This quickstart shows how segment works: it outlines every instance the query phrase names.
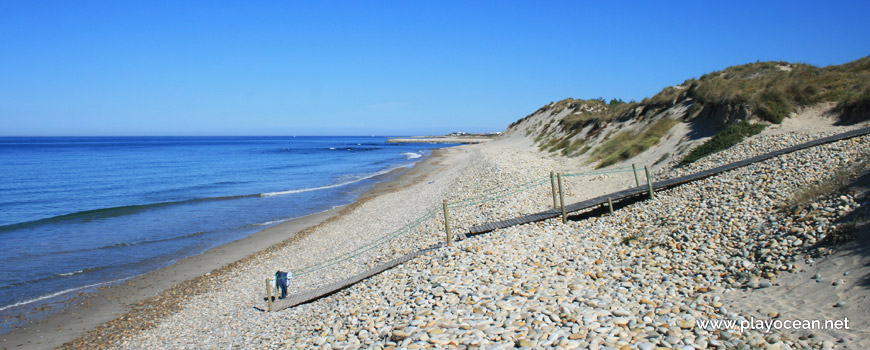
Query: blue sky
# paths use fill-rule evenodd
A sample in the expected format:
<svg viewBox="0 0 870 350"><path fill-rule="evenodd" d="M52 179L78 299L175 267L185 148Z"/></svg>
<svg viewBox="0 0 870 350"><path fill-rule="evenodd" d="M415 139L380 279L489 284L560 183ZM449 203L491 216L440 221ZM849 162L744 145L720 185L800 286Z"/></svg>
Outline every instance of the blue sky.
<svg viewBox="0 0 870 350"><path fill-rule="evenodd" d="M769 60L802 62L820 66L843 63L870 55L870 1L627 2L591 1L514 2L510 1L237 1L0 1L0 135L403 135L501 131L509 124L548 103L568 97L640 99L653 95L664 87L732 65Z"/></svg>

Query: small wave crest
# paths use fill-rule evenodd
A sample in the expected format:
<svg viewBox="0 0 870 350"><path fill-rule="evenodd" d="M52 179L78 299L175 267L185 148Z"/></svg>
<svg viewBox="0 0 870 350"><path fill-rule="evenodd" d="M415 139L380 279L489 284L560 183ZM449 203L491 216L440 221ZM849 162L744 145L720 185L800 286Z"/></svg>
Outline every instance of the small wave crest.
<svg viewBox="0 0 870 350"><path fill-rule="evenodd" d="M0 286L0 289L6 289L24 285L39 283L47 281L51 281L63 277L69 277L82 274L96 272L104 270L109 268L112 266L97 266L95 267L87 268L65 273L61 273L50 275L46 274L41 276L41 277L29 280L11 283Z"/></svg>
<svg viewBox="0 0 870 350"><path fill-rule="evenodd" d="M285 222L291 219L282 219L280 220L276 220L259 223L254 224L254 226L267 226L271 225Z"/></svg>
<svg viewBox="0 0 870 350"><path fill-rule="evenodd" d="M353 152L359 152L376 151L382 149L378 147L356 147L358 146L362 146L359 144L354 145L350 145L350 147L330 147L327 149L332 150L348 151Z"/></svg>
<svg viewBox="0 0 870 350"><path fill-rule="evenodd" d="M209 201L218 201L238 199L252 197L265 197L301 193L335 188L345 186L388 173L396 169L409 166L401 165L347 181L325 186L264 193L209 197L204 197L152 203L120 206L87 210L24 222L4 225L0 225L0 233L21 229L36 227L41 225L72 221L86 222L136 214L143 211L163 207ZM403 152L401 154L408 160L417 159L423 157L423 153ZM223 182L216 185L232 184L237 182Z"/></svg>
<svg viewBox="0 0 870 350"><path fill-rule="evenodd" d="M0 232L10 231L18 229L34 227L41 225L67 221L76 221L87 222L102 219L130 215L149 209L175 205L209 201L216 201L236 199L257 196L257 194L250 194L248 195L242 195L194 198L183 200L162 202L146 204L139 204L88 210L25 222L0 226Z"/></svg>
<svg viewBox="0 0 870 350"><path fill-rule="evenodd" d="M82 273L85 271L83 270L79 270L75 271L66 273L62 273L58 274L58 276L65 277L71 276Z"/></svg>
<svg viewBox="0 0 870 350"><path fill-rule="evenodd" d="M1 311L15 307L26 305L56 297L73 292L79 291L85 289L97 287L104 285L108 285L116 283L122 282L136 276L133 276L112 281L96 283L78 287L68 289L27 300L4 306L0 307L0 311Z"/></svg>
<svg viewBox="0 0 870 350"><path fill-rule="evenodd" d="M128 242L119 242L101 246L76 249L69 250L49 251L26 254L19 257L33 258L50 255L54 255L75 254L105 250L109 250L152 244L173 241L186 239L204 235L214 232L215 231L198 231L191 233L187 233L179 235L160 238ZM58 274L58 276L69 276L83 272L87 272L91 271L87 269L83 271L78 271L67 274Z"/></svg>
<svg viewBox="0 0 870 350"><path fill-rule="evenodd" d="M423 155L419 153L409 152L402 152L401 154L407 158L405 159L414 159L421 158Z"/></svg>
<svg viewBox="0 0 870 350"><path fill-rule="evenodd" d="M274 192L262 193L258 196L267 197L301 193L336 188L345 186L369 179L392 172L394 170L406 167L407 166L398 166L396 167L390 168L364 176L352 180L330 185L316 187Z"/></svg>

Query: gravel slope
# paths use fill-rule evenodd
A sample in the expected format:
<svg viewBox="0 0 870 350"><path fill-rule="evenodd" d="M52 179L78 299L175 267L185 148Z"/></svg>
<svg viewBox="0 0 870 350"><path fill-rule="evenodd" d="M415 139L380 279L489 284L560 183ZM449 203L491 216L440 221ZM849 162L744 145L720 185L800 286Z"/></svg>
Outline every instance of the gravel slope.
<svg viewBox="0 0 870 350"><path fill-rule="evenodd" d="M308 266L354 249L436 208L444 197L455 203L493 190L538 180L567 160L544 158L532 152L502 148L496 143L461 148L445 158L446 167L419 184L369 200L354 211L317 229L305 239L236 269L215 285L214 292L191 298L181 311L164 319L158 326L113 345L119 348L307 348L468 347L657 348L759 347L786 348L824 347L839 339L810 338L801 340L788 334L701 329L694 320L741 318L734 305L725 305L723 295L736 288L765 288L777 283L778 275L801 268L809 248L834 228L835 219L862 205L847 196L832 210L824 207L814 214L782 212L776 206L798 189L822 178L839 166L858 160L861 151L870 149L870 138L864 137L800 151L657 194L656 199L625 207L614 215L562 224L555 220L515 227L468 239L412 261L319 301L275 313L263 313L252 308L262 305L263 279L279 267ZM331 281L443 239L438 214L412 231L354 259L293 279L294 290ZM541 210L552 204L548 183L522 192L451 212L451 224L460 229L482 222ZM785 133L758 137L683 169L663 171L656 178L677 176L826 135L807 133ZM565 184L574 192L582 181ZM859 336L839 345L854 346Z"/></svg>

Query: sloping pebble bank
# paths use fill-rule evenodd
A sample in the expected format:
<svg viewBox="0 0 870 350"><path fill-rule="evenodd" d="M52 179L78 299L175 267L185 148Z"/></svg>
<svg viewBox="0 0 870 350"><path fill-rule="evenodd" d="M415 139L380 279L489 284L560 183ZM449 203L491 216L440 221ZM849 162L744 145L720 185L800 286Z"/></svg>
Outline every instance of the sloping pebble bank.
<svg viewBox="0 0 870 350"><path fill-rule="evenodd" d="M870 137L860 137L799 151L656 194L656 199L635 203L610 215L562 224L558 219L508 228L467 239L411 261L316 302L273 313L260 312L263 278L274 272L276 266L309 266L375 239L440 205L444 197L455 203L474 198L497 188L514 187L545 176L562 161L526 152L500 149L497 142L466 148L447 158L452 166L437 175L436 180L374 198L347 215L318 229L305 239L239 267L222 278L211 293L189 298L182 310L167 317L155 327L106 346L121 348L301 348L533 348L590 349L821 348L831 344L809 339L793 339L778 332L702 329L695 320L742 318L722 301L722 293L734 288L764 288L776 282L777 275L798 269L816 243L836 228L835 220L862 205L847 196L826 199L821 206L791 213L779 207L799 188L826 178L835 168L857 161L870 146ZM335 280L443 239L437 215L410 232L356 257L293 280L294 291ZM548 185L454 211L457 231L480 223L538 211L552 205ZM790 133L749 139L738 145L686 167L661 171L656 178L679 176L821 137L828 134Z"/></svg>

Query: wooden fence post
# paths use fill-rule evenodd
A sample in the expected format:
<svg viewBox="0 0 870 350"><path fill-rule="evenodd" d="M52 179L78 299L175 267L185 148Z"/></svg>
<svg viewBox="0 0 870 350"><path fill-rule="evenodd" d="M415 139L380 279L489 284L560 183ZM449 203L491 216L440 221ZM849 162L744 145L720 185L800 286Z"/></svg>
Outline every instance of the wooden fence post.
<svg viewBox="0 0 870 350"><path fill-rule="evenodd" d="M550 174L553 203L553 209L557 209L558 208L557 197L557 192L556 188L554 171L551 170Z"/></svg>
<svg viewBox="0 0 870 350"><path fill-rule="evenodd" d="M650 200L654 198L654 192L652 182L649 171L648 166L644 167L648 184L649 196Z"/></svg>
<svg viewBox="0 0 870 350"><path fill-rule="evenodd" d="M447 199L443 200L443 207L445 224L446 240L448 246L452 246L452 237L449 224L449 217L448 204Z"/></svg>
<svg viewBox="0 0 870 350"><path fill-rule="evenodd" d="M559 191L560 202L561 206L562 216L562 222L564 225L567 221L566 216L566 210L564 200L564 194L562 180L561 174L557 174Z"/></svg>
<svg viewBox="0 0 870 350"><path fill-rule="evenodd" d="M266 278L265 283L266 283L267 297L267 305L268 303L267 311L270 312L272 311L272 286L270 282L270 278Z"/></svg>
<svg viewBox="0 0 870 350"><path fill-rule="evenodd" d="M633 172L636 183L636 186L640 187L639 180L637 173L636 165L634 164L632 164Z"/></svg>
<svg viewBox="0 0 870 350"><path fill-rule="evenodd" d="M613 205L611 197L608 197L608 203L609 211L610 215L613 215L614 211L613 209Z"/></svg>

